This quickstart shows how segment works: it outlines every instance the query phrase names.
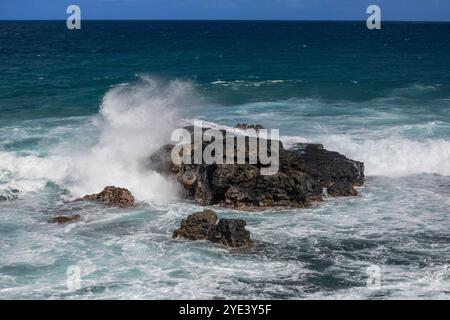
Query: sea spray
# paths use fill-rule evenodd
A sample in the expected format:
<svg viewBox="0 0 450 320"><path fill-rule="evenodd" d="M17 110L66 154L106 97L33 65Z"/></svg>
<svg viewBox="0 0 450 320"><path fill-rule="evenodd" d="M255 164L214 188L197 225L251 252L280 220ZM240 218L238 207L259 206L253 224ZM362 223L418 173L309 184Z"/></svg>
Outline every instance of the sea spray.
<svg viewBox="0 0 450 320"><path fill-rule="evenodd" d="M72 135L68 134L69 138L52 147L46 155L37 155L29 153L23 155L12 152L0 151L0 175L9 181L0 185L0 190L14 187L25 193L42 190L49 181L55 183L68 190L74 198L97 192L109 184L130 189L139 201L164 201L175 198L177 194L176 183L147 168L148 157L161 146L169 142L171 132L179 123L179 116L184 109L195 103L196 93L191 83L179 80L167 81L154 79L147 76L140 76L137 82L112 87L104 96L99 113L92 118L84 119L81 126L86 128L87 135L78 131Z"/></svg>
<svg viewBox="0 0 450 320"><path fill-rule="evenodd" d="M72 191L77 194L84 194L92 192L97 192L107 185L116 185L130 189L137 198L144 201L167 200L177 196L177 188L173 182L155 172L150 171L145 165L149 156L160 147L169 141L170 133L178 122L180 109L186 106L195 94L193 88L189 83L176 80L167 83L147 77L142 77L138 84L115 86L104 96L97 123L101 130L98 143L87 153L77 158Z"/></svg>

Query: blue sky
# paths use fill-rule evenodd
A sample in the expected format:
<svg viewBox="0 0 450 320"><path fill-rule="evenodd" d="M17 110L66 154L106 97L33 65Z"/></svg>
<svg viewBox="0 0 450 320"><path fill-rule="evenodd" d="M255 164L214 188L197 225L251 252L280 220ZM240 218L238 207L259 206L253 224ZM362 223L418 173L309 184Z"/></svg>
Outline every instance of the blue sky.
<svg viewBox="0 0 450 320"><path fill-rule="evenodd" d="M82 19L252 19L327 20L365 20L367 16L366 9L370 4L378 4L382 9L382 19L387 20L440 21L450 21L450 0L70 0L0 0L0 20L23 19L66 19L66 7L71 4L77 4L82 8Z"/></svg>

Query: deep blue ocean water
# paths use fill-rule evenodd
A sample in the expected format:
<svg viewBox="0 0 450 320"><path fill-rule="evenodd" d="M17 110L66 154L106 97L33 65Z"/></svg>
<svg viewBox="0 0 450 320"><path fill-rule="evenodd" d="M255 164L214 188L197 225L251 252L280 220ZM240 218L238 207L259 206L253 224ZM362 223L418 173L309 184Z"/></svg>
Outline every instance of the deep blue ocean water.
<svg viewBox="0 0 450 320"><path fill-rule="evenodd" d="M352 298L359 299L450 298L450 23L384 23L382 30L369 31L362 22L214 22L84 21L80 31L68 31L64 22L0 22L0 298L53 298L74 299L97 298L264 298L291 299ZM246 219L256 245L254 251L236 254L210 244L171 240L171 234L184 217L200 208L178 198L176 184L143 167L142 163L167 140L175 126L197 118L216 126L232 127L238 122L257 123L279 129L286 146L302 141L317 142L366 164L367 183L353 199L329 199L308 209L279 212L246 213L215 208L221 217L237 217ZM138 209L122 210L89 205L76 209L65 201L99 191L108 184L129 188L141 203ZM75 212L82 212L83 221L63 228L47 223L56 214ZM81 273L80 288L67 287L67 269L76 265ZM381 287L367 287L367 267L380 267Z"/></svg>

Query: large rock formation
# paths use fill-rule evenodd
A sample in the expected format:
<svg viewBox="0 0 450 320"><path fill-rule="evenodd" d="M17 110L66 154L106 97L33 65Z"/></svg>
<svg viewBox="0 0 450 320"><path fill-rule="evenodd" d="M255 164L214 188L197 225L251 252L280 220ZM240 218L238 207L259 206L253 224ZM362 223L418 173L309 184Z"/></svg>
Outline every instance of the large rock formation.
<svg viewBox="0 0 450 320"><path fill-rule="evenodd" d="M307 207L314 201L323 201L323 189L342 183L349 183L352 187L363 185L364 181L364 164L347 158L339 153L325 150L322 145L310 144L299 144L287 151L280 141L278 150L279 158L279 172L273 175L261 175L261 169L268 167L259 161L255 164L251 164L249 160L249 143L248 138L245 145L246 155L246 164L197 164L173 163L171 157L173 145L167 145L151 156L150 163L151 168L167 175L175 175L183 187L183 196L188 199L192 199L203 205L219 205L243 209L251 209L257 207ZM259 143L268 143L269 156L272 142L258 138ZM193 151L196 147L193 140L187 147ZM203 142L202 151L211 143ZM238 148L237 140L235 136L235 153ZM194 152L191 152L192 158L191 163L194 163ZM187 127L188 131L193 132L193 127ZM344 195L337 192L332 195ZM222 134L226 133L222 130Z"/></svg>
<svg viewBox="0 0 450 320"><path fill-rule="evenodd" d="M129 190L123 188L119 188L111 186L108 186L101 192L97 194L88 195L78 200L93 201L98 202L109 205L114 206L125 208L126 207L130 207L135 205L135 200L133 196Z"/></svg>
<svg viewBox="0 0 450 320"><path fill-rule="evenodd" d="M250 232L245 229L246 223L245 221L237 219L222 219L217 223L218 218L215 212L211 210L203 210L205 211L195 213L182 220L181 226L173 234L173 238L182 237L189 240L208 240L214 243L218 243L231 248L247 248L252 246L252 242L250 238Z"/></svg>

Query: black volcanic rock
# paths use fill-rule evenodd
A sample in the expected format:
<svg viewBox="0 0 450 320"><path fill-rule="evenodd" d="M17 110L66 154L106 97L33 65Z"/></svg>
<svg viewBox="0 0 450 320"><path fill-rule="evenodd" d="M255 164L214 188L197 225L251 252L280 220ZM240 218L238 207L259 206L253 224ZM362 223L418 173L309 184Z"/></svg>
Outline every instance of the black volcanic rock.
<svg viewBox="0 0 450 320"><path fill-rule="evenodd" d="M364 164L357 161L351 160L336 152L325 150L321 144L297 144L291 151L299 156L305 162L305 170L324 187L328 187L336 183L347 182L355 186L360 186L364 184Z"/></svg>
<svg viewBox="0 0 450 320"><path fill-rule="evenodd" d="M222 219L217 223L218 218L215 212L211 210L203 210L205 211L195 213L182 220L181 226L173 234L173 238L181 237L190 240L207 240L232 248L245 248L253 246L250 237L250 232L245 229L246 223L244 220L234 219Z"/></svg>
<svg viewBox="0 0 450 320"><path fill-rule="evenodd" d="M217 225L212 228L209 232L208 236L208 240L215 243L219 243L228 247L237 248L244 248L252 246L252 242L250 236L250 232L245 229L246 223L244 220L236 219L221 219Z"/></svg>
<svg viewBox="0 0 450 320"><path fill-rule="evenodd" d="M235 128L238 129L243 130L247 130L252 129L256 131L258 131L266 128L263 127L265 126L259 125L261 124L251 125L238 123Z"/></svg>
<svg viewBox="0 0 450 320"><path fill-rule="evenodd" d="M97 194L88 195L77 201L81 200L98 202L113 206L125 208L126 207L131 207L135 205L135 200L133 196L130 191L124 188L119 188L112 186L108 186L101 192Z"/></svg>
<svg viewBox="0 0 450 320"><path fill-rule="evenodd" d="M364 184L364 164L347 158L339 153L326 150L321 145L313 144L299 144L290 150L286 150L280 141L277 151L279 155L279 172L273 175L261 175L261 169L268 167L259 161L255 164L250 164L249 137L245 144L245 164L184 164L173 164L171 157L172 145L167 145L151 156L150 161L151 168L169 176L174 175L183 187L183 196L187 199L191 199L202 205L218 205L243 209L271 207L308 207L312 202L323 200L323 189L339 183L349 183L353 186L359 186ZM268 143L268 149L270 153L272 141L258 138L260 143ZM193 150L195 146L192 140L187 146ZM208 146L209 142L203 142L202 151ZM190 126L185 129L193 132L194 128ZM235 136L235 153L237 149L237 140ZM227 133L221 129L222 134Z"/></svg>
<svg viewBox="0 0 450 320"><path fill-rule="evenodd" d="M218 219L216 213L211 210L203 210L205 211L195 213L182 220L180 228L173 232L173 238L182 237L191 240L204 240L208 239L208 235L210 231L216 224Z"/></svg>

